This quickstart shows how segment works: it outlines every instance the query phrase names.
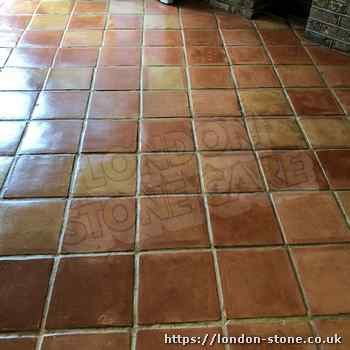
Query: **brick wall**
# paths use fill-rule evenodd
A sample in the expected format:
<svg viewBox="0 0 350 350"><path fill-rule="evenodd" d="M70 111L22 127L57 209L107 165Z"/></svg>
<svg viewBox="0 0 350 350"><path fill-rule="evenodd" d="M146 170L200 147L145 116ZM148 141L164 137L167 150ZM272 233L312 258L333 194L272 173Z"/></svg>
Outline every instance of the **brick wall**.
<svg viewBox="0 0 350 350"><path fill-rule="evenodd" d="M305 36L323 45L341 50L346 52L350 52L350 0L313 0L309 18L306 29Z"/></svg>

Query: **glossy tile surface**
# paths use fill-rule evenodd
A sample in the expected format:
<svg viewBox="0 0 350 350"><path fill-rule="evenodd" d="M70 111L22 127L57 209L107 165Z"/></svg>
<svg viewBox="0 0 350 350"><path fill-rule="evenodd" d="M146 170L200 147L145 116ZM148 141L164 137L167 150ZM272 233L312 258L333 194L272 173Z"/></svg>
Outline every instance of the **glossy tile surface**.
<svg viewBox="0 0 350 350"><path fill-rule="evenodd" d="M180 334L191 337L219 334L232 336L242 333L267 337L275 335L309 336L312 331L323 336L340 332L348 337L350 306L349 294L350 190L350 103L349 56L321 47L305 38L303 23L262 13L254 20L209 7L207 2L188 0L165 6L157 0L0 0L0 350L174 350L183 346L165 343L165 334ZM316 350L313 345L264 345L259 348ZM187 344L188 350L231 348L217 342L213 345ZM246 345L234 344L232 350L246 349ZM349 350L346 340L338 350ZM327 345L317 350L331 350Z"/></svg>

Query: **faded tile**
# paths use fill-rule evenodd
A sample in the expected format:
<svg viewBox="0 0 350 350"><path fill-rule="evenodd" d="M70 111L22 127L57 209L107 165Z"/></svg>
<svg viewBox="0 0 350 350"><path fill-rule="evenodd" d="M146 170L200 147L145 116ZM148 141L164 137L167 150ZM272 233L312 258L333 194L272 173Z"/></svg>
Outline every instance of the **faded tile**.
<svg viewBox="0 0 350 350"><path fill-rule="evenodd" d="M145 197L141 199L141 206L140 219L141 221L138 247L143 250L173 248L209 247L209 239L203 200L199 197L179 196L174 197L162 196L160 197Z"/></svg>
<svg viewBox="0 0 350 350"><path fill-rule="evenodd" d="M173 154L165 155L163 154L159 155L143 155L141 162L141 192L144 194L163 194L186 193L200 193L200 183L196 157L192 154Z"/></svg>
<svg viewBox="0 0 350 350"><path fill-rule="evenodd" d="M202 118L195 121L196 128L195 128L199 150L215 151L224 150L237 150L250 149L251 147L247 133L241 120L231 119L219 119L215 118L207 119Z"/></svg>
<svg viewBox="0 0 350 350"><path fill-rule="evenodd" d="M327 189L328 185L317 160L312 151L264 151L259 153L259 155L266 179L270 189L274 191L279 190L302 189Z"/></svg>
<svg viewBox="0 0 350 350"><path fill-rule="evenodd" d="M204 180L206 192L218 193L235 192L257 192L262 191L264 187L260 175L256 160L252 152L237 152L233 153L206 153L202 155L203 170Z"/></svg>
<svg viewBox="0 0 350 350"><path fill-rule="evenodd" d="M130 198L115 198L111 199L75 199L70 206L67 226L64 234L63 249L64 252L98 252L127 251L132 250L134 246L136 206L135 200Z"/></svg>
<svg viewBox="0 0 350 350"><path fill-rule="evenodd" d="M94 154L89 155L82 155L79 161L77 178L73 192L75 196L112 196L131 195L135 194L136 188L136 157L131 155L107 154L100 155Z"/></svg>
<svg viewBox="0 0 350 350"><path fill-rule="evenodd" d="M51 200L47 201L0 201L0 255L6 255L29 254L42 254L55 253L57 249L59 235L63 221L65 202L61 200Z"/></svg>
<svg viewBox="0 0 350 350"><path fill-rule="evenodd" d="M255 118L253 119L248 119L247 124L256 149L293 149L306 148L307 144L299 127L295 120L287 119L276 119Z"/></svg>

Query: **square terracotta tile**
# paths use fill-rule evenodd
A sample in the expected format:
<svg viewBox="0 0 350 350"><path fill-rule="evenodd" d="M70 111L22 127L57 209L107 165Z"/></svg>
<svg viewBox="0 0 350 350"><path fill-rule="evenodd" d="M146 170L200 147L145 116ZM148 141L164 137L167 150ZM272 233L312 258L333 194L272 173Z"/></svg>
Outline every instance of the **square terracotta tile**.
<svg viewBox="0 0 350 350"><path fill-rule="evenodd" d="M292 111L290 106L282 90L278 89L250 89L248 90L240 90L239 93L241 101L243 105L244 111L247 116L282 116L292 115Z"/></svg>
<svg viewBox="0 0 350 350"><path fill-rule="evenodd" d="M109 12L113 14L142 14L143 12L143 3L142 3L138 1L120 1L118 2L113 2L111 3L109 8Z"/></svg>
<svg viewBox="0 0 350 350"><path fill-rule="evenodd" d="M125 256L111 256L89 257L67 258L61 260L58 270L54 286L47 322L47 328L51 329L92 327L131 325L132 321L132 299L133 277L133 259L131 255Z"/></svg>
<svg viewBox="0 0 350 350"><path fill-rule="evenodd" d="M316 115L320 116L325 115L339 115L343 114L342 110L333 96L329 90L325 89L289 89L288 94L292 102L297 113L302 116L312 116Z"/></svg>
<svg viewBox="0 0 350 350"><path fill-rule="evenodd" d="M190 65L208 65L208 66L212 65L216 66L227 65L228 63L224 49L220 47L193 46L187 47L188 61Z"/></svg>
<svg viewBox="0 0 350 350"><path fill-rule="evenodd" d="M199 150L215 151L226 150L235 150L250 149L251 147L247 133L241 120L231 119L220 119L216 118L208 119L199 119L195 121L196 128L195 128Z"/></svg>
<svg viewBox="0 0 350 350"><path fill-rule="evenodd" d="M100 155L95 154L81 156L78 166L78 173L74 188L74 196L78 197L81 196L85 197L90 196L110 196L133 195L136 191L136 157L129 155L107 154Z"/></svg>
<svg viewBox="0 0 350 350"><path fill-rule="evenodd" d="M218 24L221 29L250 29L254 26L253 25L251 21L239 15L235 14L231 14L224 12L222 13L224 14L217 15Z"/></svg>
<svg viewBox="0 0 350 350"><path fill-rule="evenodd" d="M350 78L349 67L347 66L322 66L321 65L320 70L324 78L330 87L346 87L346 88L350 87Z"/></svg>
<svg viewBox="0 0 350 350"><path fill-rule="evenodd" d="M287 241L292 244L296 243L300 244L311 243L330 243L346 241L350 241L350 231L331 193L321 192L295 192L293 193L278 193L273 195L277 210Z"/></svg>
<svg viewBox="0 0 350 350"><path fill-rule="evenodd" d="M350 337L350 323L348 319L344 319L338 318L340 319L320 319L313 322L320 336L325 338L330 337L335 334L337 334L342 337L342 344L337 344L338 350L346 350L350 345L349 341ZM324 350L330 350L334 349L335 345L329 344L324 346Z"/></svg>
<svg viewBox="0 0 350 350"><path fill-rule="evenodd" d="M92 77L93 72L92 68L53 68L50 73L46 84L45 89L50 90L87 90L90 88Z"/></svg>
<svg viewBox="0 0 350 350"><path fill-rule="evenodd" d="M0 201L0 255L6 255L43 254L56 253L61 227L63 223L63 217L65 205L65 201L59 200L51 200L47 201Z"/></svg>
<svg viewBox="0 0 350 350"><path fill-rule="evenodd" d="M238 338L243 334L248 337L260 337L263 339L268 339L272 334L282 338L285 337L291 337L295 338L300 337L306 339L313 336L313 332L310 326L310 324L303 320L273 320L275 321L267 320L260 322L262 321L243 322L245 321L231 323L228 327L229 336ZM259 346L261 348L268 346L278 349L278 347L284 350L292 350L297 346L294 344L288 344L282 345L280 344L268 345L264 341L262 345L250 345L249 347L253 350L258 350ZM316 345L306 344L298 344L298 350L317 350ZM246 344L234 346L237 350L244 350L247 348Z"/></svg>
<svg viewBox="0 0 350 350"><path fill-rule="evenodd" d="M222 330L218 328L214 328L188 328L178 329L180 328L172 329L154 329L140 330L137 335L137 341L136 350L145 350L149 349L158 350L166 350L171 346L179 347L176 345L165 344L164 340L166 335L172 334L172 332L176 331L176 333L184 337L192 337L190 336L200 337L200 339L204 339L207 334L210 340L215 334L222 334ZM214 350L223 350L225 345L219 344L214 344L212 347L208 344L200 348L207 350L211 349ZM185 346L190 350L194 350L198 349L199 344L193 344Z"/></svg>
<svg viewBox="0 0 350 350"><path fill-rule="evenodd" d="M325 48L317 46L308 46L307 49L318 66L319 65L349 65L350 63L350 57L347 55L335 50L330 50L327 48Z"/></svg>
<svg viewBox="0 0 350 350"><path fill-rule="evenodd" d="M234 90L191 90L192 97L193 109L195 117L211 117L215 116L220 117L237 116L241 116L240 106L239 106L236 93Z"/></svg>
<svg viewBox="0 0 350 350"><path fill-rule="evenodd" d="M208 202L214 240L216 246L227 246L268 245L283 244L282 238L278 223L275 217L272 206L268 198L265 194L237 194L235 195L225 195L209 196Z"/></svg>
<svg viewBox="0 0 350 350"><path fill-rule="evenodd" d="M99 66L139 66L141 61L141 48L134 48L126 47L121 50L120 48L106 47L101 48L99 62Z"/></svg>
<svg viewBox="0 0 350 350"><path fill-rule="evenodd" d="M139 302L139 320L140 324L155 324L160 323L205 321L216 320L220 319L220 314L213 260L211 254L205 252L203 253L168 253L152 255L142 255L140 259L140 279ZM160 308L156 306L161 302L163 306ZM158 283L160 278L163 283Z"/></svg>
<svg viewBox="0 0 350 350"><path fill-rule="evenodd" d="M300 65L296 66L290 65L289 66L285 65L286 66L278 66L277 70L280 77L285 87L324 87L325 85L320 75L314 66L304 66Z"/></svg>
<svg viewBox="0 0 350 350"><path fill-rule="evenodd" d="M194 151L194 142L191 122L187 119L171 119L167 120L161 119L154 119L150 120L143 120L141 128L141 152L154 152L177 151L177 152Z"/></svg>
<svg viewBox="0 0 350 350"><path fill-rule="evenodd" d="M100 29L100 30L104 29L106 18L104 15L76 15L72 16L69 23L68 30L85 30Z"/></svg>
<svg viewBox="0 0 350 350"><path fill-rule="evenodd" d="M233 88L233 80L230 71L228 67L218 67L190 67L189 71L191 83L191 87L194 89L208 89Z"/></svg>
<svg viewBox="0 0 350 350"><path fill-rule="evenodd" d="M0 155L13 155L15 154L25 127L25 123L23 122L10 121L8 122L4 121L0 121Z"/></svg>
<svg viewBox="0 0 350 350"><path fill-rule="evenodd" d="M209 238L206 220L204 204L202 198L193 196L178 196L174 197L163 196L159 197L142 197L141 204L140 221L141 219L138 247L143 250L179 248L209 247Z"/></svg>
<svg viewBox="0 0 350 350"><path fill-rule="evenodd" d="M229 47L227 48L229 56L231 60L232 64L242 65L245 64L269 64L270 62L268 57L263 47L254 46L248 47L250 46L240 46L238 47Z"/></svg>
<svg viewBox="0 0 350 350"><path fill-rule="evenodd" d="M239 88L266 88L279 87L280 84L274 70L271 66L238 66L234 68L234 73L236 78L237 84Z"/></svg>
<svg viewBox="0 0 350 350"><path fill-rule="evenodd" d="M102 13L106 12L107 8L106 9L106 4L104 1L100 1L96 0L98 1L78 2L76 5L74 11L76 13Z"/></svg>
<svg viewBox="0 0 350 350"><path fill-rule="evenodd" d="M221 272L226 312L229 318L265 317L276 316L293 316L305 314L305 309L296 278L287 253L284 249L272 249L260 250L248 249L246 250L229 251L219 252L219 264ZM243 298L245 302L242 303Z"/></svg>
<svg viewBox="0 0 350 350"><path fill-rule="evenodd" d="M104 31L98 30L87 30L83 31L67 31L65 32L62 44L63 47L98 47L102 44L103 32Z"/></svg>
<svg viewBox="0 0 350 350"><path fill-rule="evenodd" d="M350 147L350 121L345 119L306 119L302 121L303 127L312 144L316 148L339 148Z"/></svg>
<svg viewBox="0 0 350 350"><path fill-rule="evenodd" d="M216 18L212 15L207 13L205 14L183 14L182 16L182 20L183 28L188 29L216 29L217 27Z"/></svg>
<svg viewBox="0 0 350 350"><path fill-rule="evenodd" d="M40 156L23 156L19 158L15 165L14 170L10 178L7 189L5 193L5 198L34 197L64 197L67 195L74 158L71 156L50 156L42 155Z"/></svg>
<svg viewBox="0 0 350 350"><path fill-rule="evenodd" d="M0 190L3 185L9 172L13 159L12 157L0 157Z"/></svg>
<svg viewBox="0 0 350 350"><path fill-rule="evenodd" d="M122 91L118 92L112 91L98 91L93 93L92 100L89 115L90 118L116 118L120 117L127 118L134 118L139 116L140 100L139 93L137 92Z"/></svg>
<svg viewBox="0 0 350 350"><path fill-rule="evenodd" d="M179 17L176 15L160 15L148 14L144 16L144 28L147 29L180 29Z"/></svg>
<svg viewBox="0 0 350 350"><path fill-rule="evenodd" d="M263 190L264 188L259 172L256 160L252 152L236 152L232 153L207 153L202 155L202 163L205 187L206 192L213 193L242 192L258 192Z"/></svg>
<svg viewBox="0 0 350 350"><path fill-rule="evenodd" d="M7 120L14 120L27 119L32 111L37 96L36 92L0 92L0 118Z"/></svg>
<svg viewBox="0 0 350 350"><path fill-rule="evenodd" d="M83 118L85 114L86 107L88 100L88 92L78 91L64 91L56 92L42 91L35 105L34 110L32 114L33 119L42 119L65 118Z"/></svg>
<svg viewBox="0 0 350 350"><path fill-rule="evenodd" d="M60 153L73 153L77 152L80 136L82 129L82 121L72 120L55 120L53 121L33 121L29 123L19 149L19 154L37 154Z"/></svg>
<svg viewBox="0 0 350 350"><path fill-rule="evenodd" d="M186 79L184 69L180 67L145 67L143 71L143 75L144 89L149 90L182 90L186 89Z"/></svg>
<svg viewBox="0 0 350 350"><path fill-rule="evenodd" d="M40 90L43 86L47 73L47 69L29 68L3 68L0 72L0 90L14 91L27 90Z"/></svg>
<svg viewBox="0 0 350 350"><path fill-rule="evenodd" d="M77 48L61 48L59 49L56 57L54 67L92 67L96 66L98 55L98 48Z"/></svg>
<svg viewBox="0 0 350 350"><path fill-rule="evenodd" d="M85 334L69 334L63 335L45 336L43 343L43 350L52 350L65 349L70 350L82 348L87 350L90 348L109 350L115 349L116 350L129 350L131 342L129 333L122 332L124 333L119 333L107 333Z"/></svg>
<svg viewBox="0 0 350 350"><path fill-rule="evenodd" d="M69 209L69 216L67 225L64 233L63 252L99 252L128 251L134 248L136 204L134 199L128 198L111 198L107 199L74 199Z"/></svg>
<svg viewBox="0 0 350 350"><path fill-rule="evenodd" d="M123 47L136 47L141 46L142 31L138 30L109 30L105 32L104 41L104 46Z"/></svg>
<svg viewBox="0 0 350 350"><path fill-rule="evenodd" d="M271 46L278 45L276 46L287 45L299 45L301 44L299 40L295 35L292 30L288 29L281 29L277 30L273 29L262 29L261 28L260 33L264 41L267 46Z"/></svg>
<svg viewBox="0 0 350 350"><path fill-rule="evenodd" d="M349 223L350 221L350 191L340 191L342 192L338 192L337 195L343 208L348 220Z"/></svg>
<svg viewBox="0 0 350 350"><path fill-rule="evenodd" d="M69 14L71 11L73 6L72 3L63 1L52 2L48 1L45 1L41 3L36 11L37 14Z"/></svg>
<svg viewBox="0 0 350 350"><path fill-rule="evenodd" d="M181 31L179 30L145 30L144 33L144 45L147 46L153 46L174 47L178 47L183 46Z"/></svg>
<svg viewBox="0 0 350 350"><path fill-rule="evenodd" d="M336 94L340 100L341 103L344 109L346 110L349 115L350 111L350 89L339 89L335 90Z"/></svg>
<svg viewBox="0 0 350 350"><path fill-rule="evenodd" d="M136 152L137 144L137 123L133 121L105 120L89 120L87 124L83 145L83 152L89 153L112 152Z"/></svg>
<svg viewBox="0 0 350 350"><path fill-rule="evenodd" d="M307 143L296 121L287 118L283 119L273 118L274 119L262 118L248 118L247 123L251 137L256 149L292 149L307 148Z"/></svg>
<svg viewBox="0 0 350 350"><path fill-rule="evenodd" d="M35 350L36 344L36 338L24 338L20 337L22 338L6 338L0 339L0 343L1 349L6 350Z"/></svg>
<svg viewBox="0 0 350 350"><path fill-rule="evenodd" d="M159 155L143 155L141 162L141 192L144 194L153 194L200 193L200 183L198 169L197 160L194 154L171 154L167 155L163 154Z"/></svg>
<svg viewBox="0 0 350 350"><path fill-rule="evenodd" d="M19 67L30 67L43 68L51 66L55 54L56 48L15 48L12 52L7 62L6 66Z"/></svg>
<svg viewBox="0 0 350 350"><path fill-rule="evenodd" d="M188 95L184 92L176 91L144 91L143 94L143 114L145 118L150 117L188 117L190 116Z"/></svg>
<svg viewBox="0 0 350 350"><path fill-rule="evenodd" d="M185 45L188 46L205 46L212 47L221 46L223 45L221 40L219 31L215 30L186 30L184 31L185 39Z"/></svg>
<svg viewBox="0 0 350 350"><path fill-rule="evenodd" d="M350 189L350 150L326 150L317 152L317 155L325 172L329 182L332 189Z"/></svg>
<svg viewBox="0 0 350 350"><path fill-rule="evenodd" d="M19 47L58 47L60 43L63 33L62 31L25 31L19 43L18 44Z"/></svg>
<svg viewBox="0 0 350 350"><path fill-rule="evenodd" d="M268 49L272 58L273 62L280 65L311 65L312 61L306 51L303 47L298 45L299 46L269 46Z"/></svg>
<svg viewBox="0 0 350 350"><path fill-rule="evenodd" d="M261 42L255 30L222 30L222 33L225 44L229 46L260 46Z"/></svg>
<svg viewBox="0 0 350 350"><path fill-rule="evenodd" d="M145 65L156 66L161 65L159 66L166 65L184 65L185 62L184 57L184 52L182 48L174 47L145 47L143 50L143 64Z"/></svg>
<svg viewBox="0 0 350 350"><path fill-rule="evenodd" d="M350 250L348 246L334 245L336 246L327 246L293 249L293 253L300 276L312 314L330 314L347 313L350 308L350 296L348 292L348 287L350 279L349 277Z"/></svg>
<svg viewBox="0 0 350 350"><path fill-rule="evenodd" d="M30 30L64 30L69 18L67 15L59 15L53 14L51 15L34 15L30 24L28 28Z"/></svg>
<svg viewBox="0 0 350 350"><path fill-rule="evenodd" d="M328 185L326 180L323 175L322 171L313 152L309 151L264 151L259 153L259 155L266 179L271 190L310 189L327 189Z"/></svg>
<svg viewBox="0 0 350 350"><path fill-rule="evenodd" d="M40 259L36 260L24 260L20 261L12 260L2 260L0 263L0 279L2 280L0 298L0 307L2 311L0 318L0 327L1 331L18 330L39 330L47 292L52 264L52 260L48 259Z"/></svg>
<svg viewBox="0 0 350 350"><path fill-rule="evenodd" d="M140 89L140 68L118 67L104 67L96 70L94 88L96 90L136 90Z"/></svg>
<svg viewBox="0 0 350 350"><path fill-rule="evenodd" d="M111 15L108 20L108 24L107 28L110 29L142 29L143 27L143 16L137 15Z"/></svg>

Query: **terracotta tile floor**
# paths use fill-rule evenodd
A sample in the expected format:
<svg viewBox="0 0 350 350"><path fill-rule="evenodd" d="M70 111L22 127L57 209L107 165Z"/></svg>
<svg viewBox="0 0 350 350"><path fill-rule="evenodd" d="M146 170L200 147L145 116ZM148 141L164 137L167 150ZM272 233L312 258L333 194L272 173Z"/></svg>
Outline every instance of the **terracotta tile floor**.
<svg viewBox="0 0 350 350"><path fill-rule="evenodd" d="M302 37L300 25L267 15L253 21L209 9L199 2L185 1L183 5L165 6L154 0L9 0L0 3L0 350L160 350L181 348L164 344L164 334L174 332L189 336L219 333L230 335L249 334L267 336L275 334L301 335L341 333L349 338L336 350L349 350L350 341L350 56L319 47ZM298 350L329 350L333 347L301 346ZM227 350L231 347L216 344L214 350ZM277 346L282 350L290 350L295 347ZM234 345L231 350L246 349Z"/></svg>

